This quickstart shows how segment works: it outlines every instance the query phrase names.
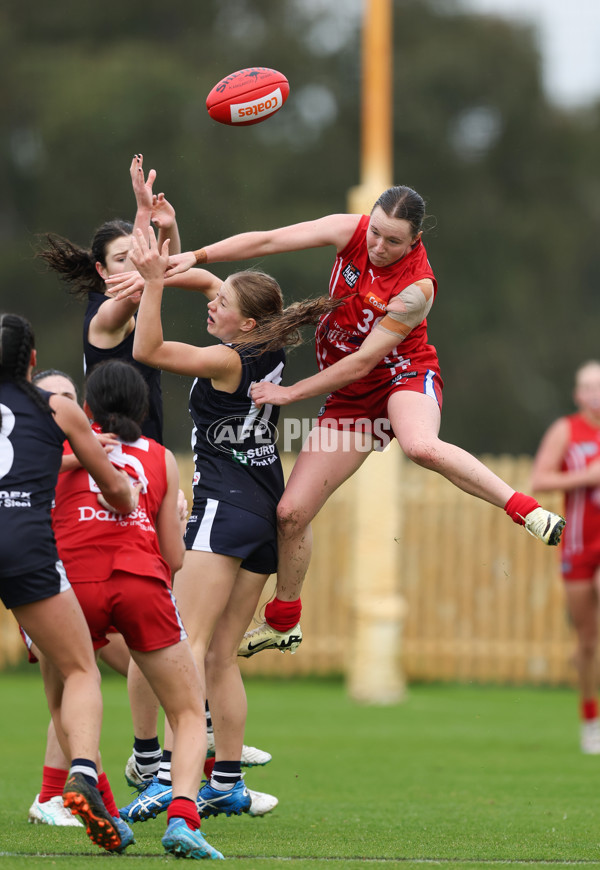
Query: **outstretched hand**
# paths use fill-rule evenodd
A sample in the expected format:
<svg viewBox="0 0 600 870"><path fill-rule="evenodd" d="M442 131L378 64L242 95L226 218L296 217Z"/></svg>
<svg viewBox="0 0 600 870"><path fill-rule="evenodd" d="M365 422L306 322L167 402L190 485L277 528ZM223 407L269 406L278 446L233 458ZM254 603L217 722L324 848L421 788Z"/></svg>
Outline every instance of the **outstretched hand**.
<svg viewBox="0 0 600 870"><path fill-rule="evenodd" d="M280 405L285 405L290 403L289 388L280 386L267 381L263 381L252 384L251 389L251 397L253 401L258 407L267 404Z"/></svg>
<svg viewBox="0 0 600 870"><path fill-rule="evenodd" d="M164 280L165 273L169 260L169 238L165 241L159 251L155 231L150 227L146 236L141 229L137 229L132 236L131 246L129 256L138 271L145 281L154 280Z"/></svg>
<svg viewBox="0 0 600 870"><path fill-rule="evenodd" d="M106 292L110 297L119 300L129 298L138 302L144 287L144 279L137 270L122 272L105 278Z"/></svg>
<svg viewBox="0 0 600 870"><path fill-rule="evenodd" d="M176 222L176 216L175 209L166 198L164 193L160 193L152 197L152 203L151 222L160 229L167 230L171 228Z"/></svg>
<svg viewBox="0 0 600 870"><path fill-rule="evenodd" d="M156 176L156 171L153 169L149 170L147 179L144 179L143 164L143 154L135 154L130 167L130 174L134 193L138 209L145 208L149 211L152 211L153 201L153 193L152 189Z"/></svg>
<svg viewBox="0 0 600 870"><path fill-rule="evenodd" d="M165 278L169 278L177 274L187 271L196 264L196 258L194 252L183 252L185 253L176 254L169 257L168 267L165 273Z"/></svg>

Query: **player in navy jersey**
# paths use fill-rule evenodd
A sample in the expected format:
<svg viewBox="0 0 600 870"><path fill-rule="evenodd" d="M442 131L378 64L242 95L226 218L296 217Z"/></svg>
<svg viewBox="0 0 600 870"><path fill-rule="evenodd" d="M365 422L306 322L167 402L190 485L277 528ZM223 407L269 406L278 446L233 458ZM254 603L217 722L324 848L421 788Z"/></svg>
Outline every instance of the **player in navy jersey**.
<svg viewBox="0 0 600 870"><path fill-rule="evenodd" d="M60 677L45 684L48 705L65 755L72 761L64 792L64 803L83 817L89 838L109 852L120 849L121 837L98 792L98 753L102 714L102 700L89 630L58 555L51 522L51 507L66 438L83 466L95 481L105 503L126 516L137 506L138 493L125 472L114 469L91 430L84 412L71 399L37 390L30 381L37 357L30 323L16 314L1 314L0 319L0 598Z"/></svg>
<svg viewBox="0 0 600 870"><path fill-rule="evenodd" d="M320 372L291 386L263 383L253 385L252 396L256 403L284 404L329 393L317 424L303 446L278 508L280 554L276 598L265 608L266 623L247 635L239 653L246 656L268 647L286 648L291 634L299 634L300 593L311 555L310 523L332 493L359 468L366 458L365 436L377 447L380 433L396 438L409 459L441 474L464 491L504 509L509 516L546 544L558 544L565 519L542 508L533 497L517 492L469 453L440 439L442 385L436 351L427 338L427 317L438 289L422 240L425 204L421 196L409 187L399 185L382 192L369 215L337 214L273 230L243 233L217 242L199 250L172 256L166 276L169 281L194 265L237 260L331 245L337 251L330 281L330 296L342 304L320 322L315 339Z"/></svg>
<svg viewBox="0 0 600 870"><path fill-rule="evenodd" d="M159 248L151 230L149 238L140 232L135 234L130 257L145 280L138 316L134 346L135 358L161 369L195 378L190 397L190 411L194 425L192 441L195 456L194 501L185 536L186 550L183 567L174 580L174 593L200 669L204 671L215 736L216 758L211 780L199 793L200 815L248 812L251 801L241 777L240 761L247 707L237 656L238 645L254 613L265 582L277 565L276 506L285 486L276 441L277 409L265 404L259 409L250 398L251 384L267 380L280 383L285 362L284 345L295 342L299 325L313 323L333 305L326 299L297 303L284 310L281 291L275 279L261 272L240 272L221 281L212 275L205 292L209 299L207 329L221 343L202 347L164 340L160 314L164 272L168 262L168 243ZM125 819L144 819L166 807L172 795L167 782L156 779L121 814ZM261 343L261 329L267 324L277 324L277 339L267 344Z"/></svg>
<svg viewBox="0 0 600 870"><path fill-rule="evenodd" d="M128 252L134 227L147 228L151 222L158 227L161 241L169 237L172 249L179 249L179 237L174 209L162 194L154 195L152 189L156 174L154 170L150 170L145 181L143 170L142 154L134 156L129 170L137 206L134 224L124 220L113 220L105 222L96 230L89 250L51 233L47 237L48 247L38 254L52 270L58 273L75 295L87 299L83 330L84 368L88 371L99 362L115 358L134 363L148 384L150 399L149 414L142 427L144 435L163 443L163 413L160 372L133 360L132 352L136 313L140 295L118 300L106 295L105 278L128 269Z"/></svg>

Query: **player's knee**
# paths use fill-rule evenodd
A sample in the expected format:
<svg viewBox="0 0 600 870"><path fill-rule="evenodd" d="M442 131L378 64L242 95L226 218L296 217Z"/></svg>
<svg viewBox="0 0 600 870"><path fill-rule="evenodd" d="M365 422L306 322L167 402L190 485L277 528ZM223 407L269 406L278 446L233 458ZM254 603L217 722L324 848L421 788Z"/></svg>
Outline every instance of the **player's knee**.
<svg viewBox="0 0 600 870"><path fill-rule="evenodd" d="M434 443L420 439L414 439L401 444L402 449L408 459L425 468L436 469L440 463L440 458L439 453Z"/></svg>
<svg viewBox="0 0 600 870"><path fill-rule="evenodd" d="M285 538L294 536L301 532L307 525L305 514L301 509L294 505L282 502L278 505L277 512L277 521L278 533Z"/></svg>

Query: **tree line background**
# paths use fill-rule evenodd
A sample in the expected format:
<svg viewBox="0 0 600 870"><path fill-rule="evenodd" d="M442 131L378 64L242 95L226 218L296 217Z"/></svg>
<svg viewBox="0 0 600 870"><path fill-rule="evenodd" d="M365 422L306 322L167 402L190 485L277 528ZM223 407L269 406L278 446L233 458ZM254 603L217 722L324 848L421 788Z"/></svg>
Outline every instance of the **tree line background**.
<svg viewBox="0 0 600 870"><path fill-rule="evenodd" d="M128 171L133 153L143 152L145 169L157 169L156 192L163 191L176 208L184 251L238 232L291 223L347 209L347 191L360 181L360 2L350 0L333 4L310 0L191 0L84 3L74 0L34 5L6 0L0 15L2 142L0 157L0 249L1 309L27 315L36 331L40 367L64 368L82 384L82 306L34 256L43 232L56 232L87 247L97 225L113 217L133 218L134 202ZM466 13L455 0L394 0L394 182L414 186L428 202L426 246L439 283L439 295L429 318L429 337L438 349L445 383L442 437L477 453L532 453L549 421L570 410L573 370L586 359L599 356L600 216L600 103L576 112L554 107L543 93L539 52L528 27ZM211 121L204 100L216 81L232 71L255 65L279 68L290 79L291 95L282 111L262 125L232 129ZM326 293L334 251L323 249L269 258L260 265L279 279L287 301ZM167 338L200 343L206 339L204 298L173 289L165 295L164 326ZM166 443L177 451L189 445L188 380L164 374ZM316 371L310 334L305 346L290 353L287 383ZM317 400L284 410L291 416L314 416L321 403ZM220 277L248 264L211 266Z"/></svg>

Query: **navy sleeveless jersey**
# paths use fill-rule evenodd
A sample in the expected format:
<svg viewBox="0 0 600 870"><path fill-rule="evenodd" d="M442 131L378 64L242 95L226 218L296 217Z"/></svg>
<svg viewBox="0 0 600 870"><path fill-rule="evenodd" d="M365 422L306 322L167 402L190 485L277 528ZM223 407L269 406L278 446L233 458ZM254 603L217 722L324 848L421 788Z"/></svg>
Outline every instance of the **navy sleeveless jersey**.
<svg viewBox="0 0 600 870"><path fill-rule="evenodd" d="M51 521L51 510L63 452L64 433L56 423L52 414L47 414L25 393L11 382L0 382L0 404L2 419L0 434L0 574L4 577L19 575L51 565L59 561ZM49 393L39 390L47 398Z"/></svg>
<svg viewBox="0 0 600 870"><path fill-rule="evenodd" d="M285 362L285 351L279 350L258 356L251 350L238 350L242 363L241 381L236 391L231 394L213 389L210 379L196 379L191 389L189 407L194 426L192 437L195 464L194 485L194 498L211 498L234 505L261 516L274 523L276 507L284 488L283 472L276 444L279 407L267 405L257 408L250 397L250 387L253 382L266 381L280 383Z"/></svg>
<svg viewBox="0 0 600 870"><path fill-rule="evenodd" d="M88 302L83 326L84 369L88 373L97 363L110 359L119 359L132 363L141 373L149 388L149 415L142 427L143 434L147 437L152 438L162 444L163 436L163 413L161 383L161 371L145 365L133 359L133 350L134 334L133 330L121 343L112 348L106 349L99 348L91 344L88 337L90 322L97 312L100 306L109 298L101 293L91 291L88 295Z"/></svg>

